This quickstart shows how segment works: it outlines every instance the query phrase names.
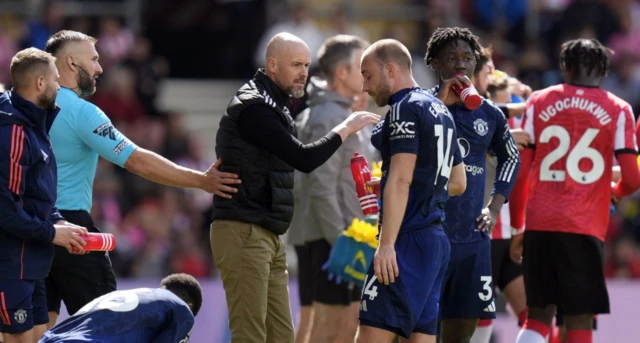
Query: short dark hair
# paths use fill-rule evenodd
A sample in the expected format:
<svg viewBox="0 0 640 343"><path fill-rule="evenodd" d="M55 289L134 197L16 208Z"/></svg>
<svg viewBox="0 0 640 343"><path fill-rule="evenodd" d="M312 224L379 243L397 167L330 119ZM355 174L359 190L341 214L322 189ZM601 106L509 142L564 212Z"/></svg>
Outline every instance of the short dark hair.
<svg viewBox="0 0 640 343"><path fill-rule="evenodd" d="M488 46L483 48L479 57L476 62L476 65L474 71L474 75L479 73L487 63L492 60L492 54L493 50L491 46Z"/></svg>
<svg viewBox="0 0 640 343"><path fill-rule="evenodd" d="M442 48L447 44L453 41L460 40L466 41L469 45L475 58L476 62L479 61L482 54L482 48L479 42L479 38L472 33L468 28L449 27L447 28L439 28L434 31L427 44L427 50L424 61L426 65L430 65L436 57L437 58Z"/></svg>
<svg viewBox="0 0 640 343"><path fill-rule="evenodd" d="M80 32L69 30L62 30L52 35L46 42L45 51L50 53L55 56L70 42L77 42L88 41L93 44L96 44L98 40L93 37Z"/></svg>
<svg viewBox="0 0 640 343"><path fill-rule="evenodd" d="M509 85L509 79L506 73L500 71L496 71L488 76L487 92L490 98L494 96L497 91L504 90L508 89Z"/></svg>
<svg viewBox="0 0 640 343"><path fill-rule="evenodd" d="M183 273L176 273L178 274L173 274L166 277L161 281L160 287L170 291L187 303L192 305L192 311L195 317L198 313L202 304L202 290L200 284L193 276Z"/></svg>
<svg viewBox="0 0 640 343"><path fill-rule="evenodd" d="M410 70L411 69L412 59L409 50L399 41L392 39L382 39L372 44L369 48L376 60L383 65L389 63L395 63Z"/></svg>
<svg viewBox="0 0 640 343"><path fill-rule="evenodd" d="M605 77L608 73L610 66L610 61L609 56L614 52L604 46L596 39L575 39L563 43L561 47L560 58L560 66L563 71L568 72L573 76L577 76L583 73L586 75L592 75L598 77Z"/></svg>
<svg viewBox="0 0 640 343"><path fill-rule="evenodd" d="M31 47L20 51L12 58L10 69L12 84L17 90L27 86L31 81L31 73L38 71L44 71L47 66L48 67L50 63L55 63L55 57L48 53L39 49Z"/></svg>
<svg viewBox="0 0 640 343"><path fill-rule="evenodd" d="M369 43L363 39L356 36L348 35L337 35L327 39L320 48L317 55L320 68L326 78L329 82L333 81L334 74L337 68L342 65L347 65L347 68L350 68L351 59L355 50L362 49L366 49Z"/></svg>

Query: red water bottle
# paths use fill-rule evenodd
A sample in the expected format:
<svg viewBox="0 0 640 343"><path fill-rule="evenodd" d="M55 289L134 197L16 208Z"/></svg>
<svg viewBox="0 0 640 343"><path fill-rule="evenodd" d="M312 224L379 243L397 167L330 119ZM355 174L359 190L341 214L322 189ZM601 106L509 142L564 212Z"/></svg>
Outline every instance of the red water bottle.
<svg viewBox="0 0 640 343"><path fill-rule="evenodd" d="M111 251L115 249L116 244L116 240L114 234L102 233L87 233L89 234L78 235L87 243L84 247L84 251ZM73 247L73 251L77 251L77 249Z"/></svg>
<svg viewBox="0 0 640 343"><path fill-rule="evenodd" d="M463 101L468 110L474 110L480 107L482 103L482 98L477 91L467 76L461 73L457 74L462 76L469 81L470 84L468 86L462 87L455 85L452 86L453 90L458 97Z"/></svg>
<svg viewBox="0 0 640 343"><path fill-rule="evenodd" d="M356 188L357 195L364 215L371 215L376 214L379 212L377 196L372 187L367 184L371 179L371 174L368 163L365 157L356 152L351 160L351 169Z"/></svg>

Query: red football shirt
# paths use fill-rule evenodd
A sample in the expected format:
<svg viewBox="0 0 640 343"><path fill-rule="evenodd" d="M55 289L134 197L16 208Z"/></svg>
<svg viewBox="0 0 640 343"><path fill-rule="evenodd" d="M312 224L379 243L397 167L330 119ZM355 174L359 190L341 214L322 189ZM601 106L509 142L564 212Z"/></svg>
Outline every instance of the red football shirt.
<svg viewBox="0 0 640 343"><path fill-rule="evenodd" d="M563 84L550 87L535 93L528 101L522 125L523 129L533 137L535 150L530 176L529 197L526 210L526 229L534 231L551 231L590 235L604 241L608 224L611 194L612 168L614 160L614 152L636 152L635 119L629 104L612 94L599 88L581 87Z"/></svg>

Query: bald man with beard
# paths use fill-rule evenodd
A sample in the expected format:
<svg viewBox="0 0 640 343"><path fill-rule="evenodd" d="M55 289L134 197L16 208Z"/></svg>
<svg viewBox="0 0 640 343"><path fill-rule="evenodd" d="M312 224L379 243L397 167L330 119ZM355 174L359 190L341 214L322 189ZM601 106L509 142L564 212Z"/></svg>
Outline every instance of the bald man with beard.
<svg viewBox="0 0 640 343"><path fill-rule="evenodd" d="M231 101L220 123L216 138L216 153L221 160L220 171L238 174L243 182L237 186L238 192L230 199L214 196L211 232L211 247L216 265L220 269L229 312L229 324L233 342L288 343L294 341L294 331L289 301L287 268L285 250L281 235L287 232L293 215L293 195L294 169L308 174L327 161L338 149L344 140L367 125L378 123L380 116L366 112L356 112L315 142L304 144L297 139L296 127L287 107L291 98L303 97L310 63L309 47L299 38L288 33L280 33L272 38L267 48L265 69L259 69L251 80L242 86Z"/></svg>

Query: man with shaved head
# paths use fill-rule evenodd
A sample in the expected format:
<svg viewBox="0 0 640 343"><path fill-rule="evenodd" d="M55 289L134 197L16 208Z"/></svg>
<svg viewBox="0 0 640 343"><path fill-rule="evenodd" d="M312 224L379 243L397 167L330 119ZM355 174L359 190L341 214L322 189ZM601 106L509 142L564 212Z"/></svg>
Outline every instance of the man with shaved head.
<svg viewBox="0 0 640 343"><path fill-rule="evenodd" d="M363 88L375 101L378 106L391 106L384 121L375 126L371 140L382 156L381 203L379 244L366 276L360 304L360 324L357 336L357 343L391 343L399 336L416 343L436 343L439 301L442 284L449 259L450 245L442 225L445 218L444 205L450 195L458 195L464 192L466 187L465 167L458 147L456 129L452 118L444 103L417 85L412 76L410 54L406 47L396 40L386 39L375 43L365 50L362 58L361 71L364 78Z"/></svg>
<svg viewBox="0 0 640 343"><path fill-rule="evenodd" d="M257 71L253 79L242 86L231 101L220 123L216 138L216 153L222 161L220 168L223 172L235 173L242 176L242 184L237 186L238 192L231 200L215 195L211 229L211 246L216 265L220 269L229 312L229 324L233 342L255 342L292 343L294 339L293 323L289 304L288 281L285 246L280 236L288 230L293 214L293 198L294 168L308 174L330 158L348 136L357 132L365 126L379 122L379 116L365 112L355 112L315 142L304 144L297 139L296 126L287 107L291 98L303 97L310 63L310 50L301 39L288 33L280 33L272 38L267 49L265 68Z"/></svg>
<svg viewBox="0 0 640 343"><path fill-rule="evenodd" d="M224 196L230 196L223 192L232 193L236 190L225 185L239 182L236 175L219 173L217 169L218 161L204 173L181 167L153 152L138 147L115 128L108 117L100 108L82 99L81 96L91 96L96 90L96 80L102 71L95 46L97 39L76 31L60 31L49 38L45 50L56 57L56 63L60 76L61 89L57 97L57 102L62 109L53 124L50 135L58 160L57 204L66 220L85 227L91 232L99 232L90 216L93 184L99 156L149 180L169 186L197 188ZM51 328L55 323L63 300L68 312L71 316L85 305L96 298L116 290L116 282L108 252L93 252L80 256L70 255L63 249L56 249L55 256L47 282L47 299Z"/></svg>

